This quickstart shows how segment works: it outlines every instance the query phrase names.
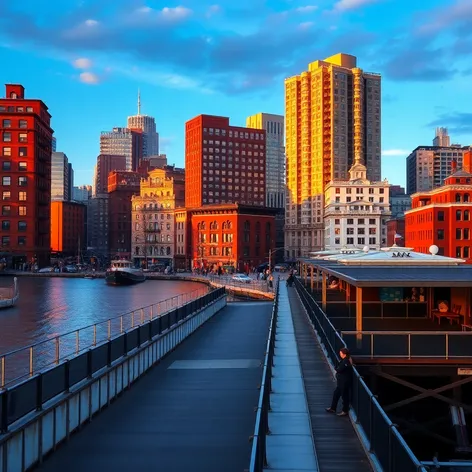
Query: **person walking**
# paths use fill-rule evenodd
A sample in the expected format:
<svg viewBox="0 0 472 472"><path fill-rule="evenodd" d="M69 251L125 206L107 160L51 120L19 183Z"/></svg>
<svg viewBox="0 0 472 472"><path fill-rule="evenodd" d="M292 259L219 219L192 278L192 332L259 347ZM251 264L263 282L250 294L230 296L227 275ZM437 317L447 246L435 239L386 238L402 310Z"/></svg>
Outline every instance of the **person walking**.
<svg viewBox="0 0 472 472"><path fill-rule="evenodd" d="M343 403L341 412L336 414L339 416L347 416L349 411L350 398L353 376L353 368L351 356L349 350L346 348L342 348L339 353L341 359L336 368L336 377L337 385L333 393L332 402L330 407L325 409L328 413L336 413L338 403L341 397Z"/></svg>

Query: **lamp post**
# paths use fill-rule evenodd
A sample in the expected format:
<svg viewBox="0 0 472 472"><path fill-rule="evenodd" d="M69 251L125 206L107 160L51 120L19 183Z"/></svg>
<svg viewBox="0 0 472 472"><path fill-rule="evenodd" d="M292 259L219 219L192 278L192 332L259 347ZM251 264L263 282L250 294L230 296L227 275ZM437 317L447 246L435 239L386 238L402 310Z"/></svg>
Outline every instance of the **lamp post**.
<svg viewBox="0 0 472 472"><path fill-rule="evenodd" d="M269 250L269 273L271 270L271 268L272 254L280 250L285 250L285 247L278 247L280 248L270 249Z"/></svg>

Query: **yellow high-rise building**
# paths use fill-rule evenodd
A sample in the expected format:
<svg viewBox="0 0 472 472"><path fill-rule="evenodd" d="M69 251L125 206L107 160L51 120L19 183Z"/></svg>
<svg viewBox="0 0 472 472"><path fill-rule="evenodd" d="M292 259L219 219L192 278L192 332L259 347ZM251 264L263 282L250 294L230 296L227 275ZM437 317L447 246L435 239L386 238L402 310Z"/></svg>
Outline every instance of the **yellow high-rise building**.
<svg viewBox="0 0 472 472"><path fill-rule="evenodd" d="M365 72L357 67L357 57L345 54L338 54L326 59L310 63L307 71L285 80L286 138L286 179L287 187L285 233L286 256L290 258L305 256L323 248L323 200L324 188L330 181L348 179L350 166L358 159L367 166L367 178L372 181L379 181L381 177L381 79L380 74Z"/></svg>

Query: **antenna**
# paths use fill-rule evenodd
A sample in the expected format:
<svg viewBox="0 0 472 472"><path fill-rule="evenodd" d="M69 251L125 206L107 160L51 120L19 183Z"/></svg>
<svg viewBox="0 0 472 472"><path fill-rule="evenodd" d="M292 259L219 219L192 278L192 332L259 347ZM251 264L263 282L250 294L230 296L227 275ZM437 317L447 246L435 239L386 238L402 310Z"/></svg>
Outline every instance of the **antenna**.
<svg viewBox="0 0 472 472"><path fill-rule="evenodd" d="M137 101L138 106L138 110L137 115L140 115L141 113L141 101L140 94L140 90L138 87L138 103Z"/></svg>

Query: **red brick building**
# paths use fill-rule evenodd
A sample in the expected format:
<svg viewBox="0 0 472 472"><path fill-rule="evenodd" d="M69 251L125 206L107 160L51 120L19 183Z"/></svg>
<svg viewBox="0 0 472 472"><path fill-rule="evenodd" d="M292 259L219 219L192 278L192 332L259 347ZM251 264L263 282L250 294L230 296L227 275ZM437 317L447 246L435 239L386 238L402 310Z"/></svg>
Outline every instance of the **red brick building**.
<svg viewBox="0 0 472 472"><path fill-rule="evenodd" d="M264 130L230 126L229 118L205 115L199 115L186 123L186 144L185 153L186 185L185 189L186 199L186 208L198 208L204 205L223 204L236 202L243 204L265 206L265 197L266 135Z"/></svg>
<svg viewBox="0 0 472 472"><path fill-rule="evenodd" d="M108 155L100 154L97 159L95 182L95 194L102 194L108 192L108 177L111 172L117 170L126 171L126 157L122 155Z"/></svg>
<svg viewBox="0 0 472 472"><path fill-rule="evenodd" d="M0 132L2 164L0 171L2 191L1 228L1 257L6 259L9 266L16 267L25 262L36 262L41 266L49 264L50 244L51 159L53 131L50 126L51 116L46 105L40 99L25 99L25 90L22 85L6 84L6 98L0 100Z"/></svg>
<svg viewBox="0 0 472 472"><path fill-rule="evenodd" d="M53 201L51 204L51 250L64 256L78 256L79 250L86 249L86 237L85 228L86 206L78 202L60 201Z"/></svg>
<svg viewBox="0 0 472 472"><path fill-rule="evenodd" d="M405 235L405 218L397 218L393 219L387 221L387 246L390 247L395 244L399 246L404 247Z"/></svg>
<svg viewBox="0 0 472 472"><path fill-rule="evenodd" d="M269 249L275 250L275 213L277 209L263 208L238 204L222 204L218 205L209 205L188 211L190 251L193 268L220 266L232 267L239 271L245 271L268 261Z"/></svg>
<svg viewBox="0 0 472 472"><path fill-rule="evenodd" d="M131 221L132 205L131 200L133 195L139 195L140 191L140 185L142 174L137 172L125 171L113 171L109 174L108 181L108 245L110 257L112 258L122 257L131 258Z"/></svg>
<svg viewBox="0 0 472 472"><path fill-rule="evenodd" d="M412 209L405 213L406 226L405 231L406 235L405 242L405 247L412 247L417 252L429 253L429 247L434 244L438 246L440 255L465 259L468 263L472 263L471 243L472 233L472 174L463 170L454 173L445 180L444 186L425 193L417 193L412 195ZM463 167L468 167L465 162Z"/></svg>

